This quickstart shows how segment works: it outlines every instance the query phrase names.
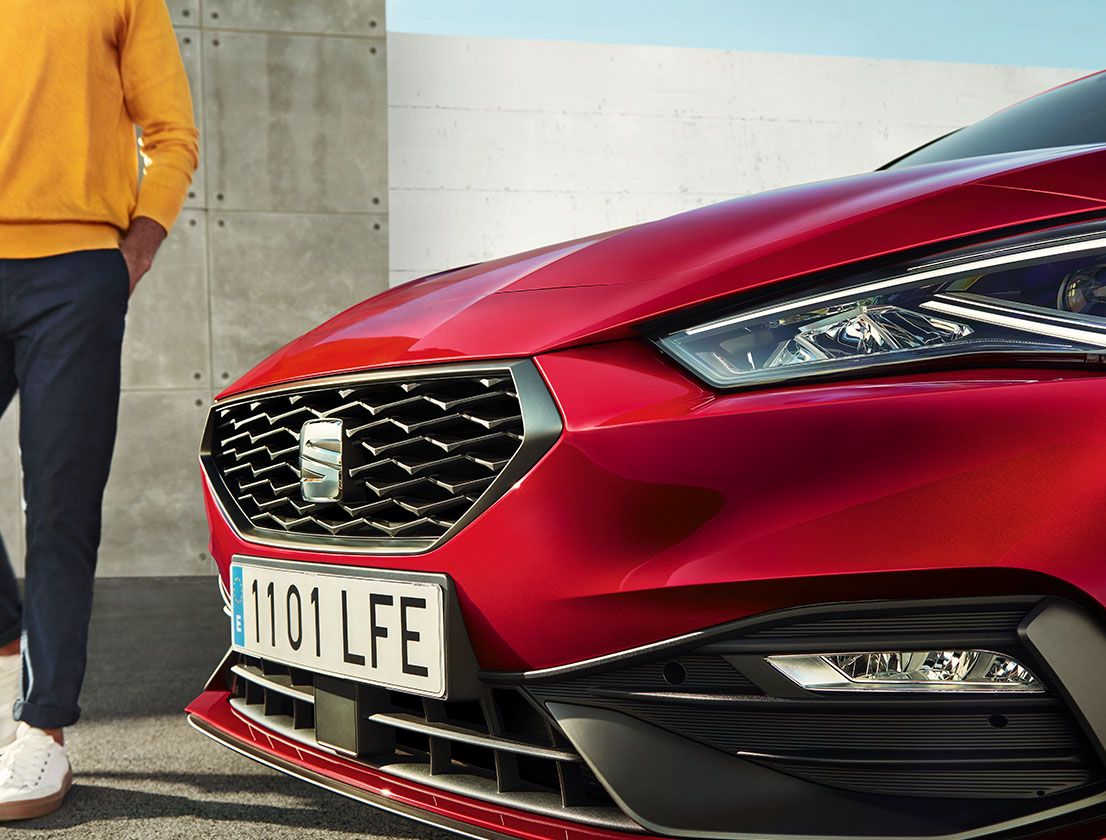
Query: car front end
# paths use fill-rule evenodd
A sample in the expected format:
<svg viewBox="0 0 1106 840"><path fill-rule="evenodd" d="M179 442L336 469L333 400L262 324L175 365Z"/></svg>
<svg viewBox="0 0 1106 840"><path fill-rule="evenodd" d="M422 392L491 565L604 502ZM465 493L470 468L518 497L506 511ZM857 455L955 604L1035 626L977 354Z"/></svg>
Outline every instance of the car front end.
<svg viewBox="0 0 1106 840"><path fill-rule="evenodd" d="M196 729L248 757L351 798L472 836L530 838L1023 836L1059 830L1106 815L1106 578L1102 564L1106 421L1106 149L1082 145L926 163L740 199L685 215L423 279L367 301L288 345L222 394L211 409L201 451L205 499L230 627L230 650L188 712Z"/></svg>

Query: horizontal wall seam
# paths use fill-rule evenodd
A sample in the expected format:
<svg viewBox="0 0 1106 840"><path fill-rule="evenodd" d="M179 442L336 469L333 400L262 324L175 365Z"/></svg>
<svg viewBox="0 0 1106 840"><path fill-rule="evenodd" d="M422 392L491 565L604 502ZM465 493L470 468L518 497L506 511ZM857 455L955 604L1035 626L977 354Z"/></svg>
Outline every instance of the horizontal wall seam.
<svg viewBox="0 0 1106 840"><path fill-rule="evenodd" d="M363 217L370 220L375 219L386 219L389 215L387 210L365 211L317 210L277 210L246 208L229 208L209 205L203 208L188 208L192 209L205 209L214 217L221 215L242 215L246 214L257 215L286 216L326 216Z"/></svg>
<svg viewBox="0 0 1106 840"><path fill-rule="evenodd" d="M217 34L222 33L256 34L261 35L299 37L319 37L352 40L371 41L376 45L386 41L386 33L382 30L379 35L342 33L333 32L295 31L243 28L222 26L216 27L201 25L200 29L205 33ZM180 29L187 27L174 27Z"/></svg>

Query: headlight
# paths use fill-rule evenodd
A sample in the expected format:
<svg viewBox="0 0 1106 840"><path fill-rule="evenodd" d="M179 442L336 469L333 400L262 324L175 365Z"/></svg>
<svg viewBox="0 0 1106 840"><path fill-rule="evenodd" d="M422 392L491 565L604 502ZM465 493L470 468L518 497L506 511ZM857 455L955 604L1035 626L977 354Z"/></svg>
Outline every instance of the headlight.
<svg viewBox="0 0 1106 840"><path fill-rule="evenodd" d="M858 373L902 363L993 356L998 364L1018 357L1036 360L1101 361L1106 342L1106 234L1099 232L990 249L871 276L859 276L844 284L711 320L657 338L664 350L709 383L724 388L827 375Z"/></svg>

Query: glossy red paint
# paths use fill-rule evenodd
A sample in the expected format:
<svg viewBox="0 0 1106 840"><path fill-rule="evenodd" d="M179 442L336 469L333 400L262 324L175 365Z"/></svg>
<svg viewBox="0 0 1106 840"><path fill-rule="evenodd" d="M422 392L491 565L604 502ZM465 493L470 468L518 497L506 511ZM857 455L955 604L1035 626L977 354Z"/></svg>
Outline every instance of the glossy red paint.
<svg viewBox="0 0 1106 840"><path fill-rule="evenodd" d="M634 647L764 611L818 601L1030 592L1061 594L1084 601L1106 603L1106 578L1100 557L1106 530L1096 512L1106 507L1106 377L1088 373L1018 370L934 374L726 395L709 392L645 344L627 341L542 355L537 361L564 415L565 434L531 473L460 534L430 553L413 557L313 554L252 546L233 533L208 497L214 555L224 571L233 553L448 573L455 582L469 632L483 668L509 671L547 668Z"/></svg>
<svg viewBox="0 0 1106 840"><path fill-rule="evenodd" d="M994 156L873 173L748 196L637 227L551 247L406 284L353 307L279 351L228 389L228 394L277 382L344 371L474 358L524 357L571 346L629 337L632 326L660 314L774 282L886 255L1020 225L1106 209L1106 148L1051 150Z"/></svg>
<svg viewBox="0 0 1106 840"><path fill-rule="evenodd" d="M417 784L341 758L336 755L285 740L278 735L248 724L230 709L227 691L205 691L188 706L187 712L238 742L252 745L273 759L280 759L395 803L412 807L428 814L439 815L473 827L496 832L504 836L534 840L661 840L645 834L614 832L503 807Z"/></svg>

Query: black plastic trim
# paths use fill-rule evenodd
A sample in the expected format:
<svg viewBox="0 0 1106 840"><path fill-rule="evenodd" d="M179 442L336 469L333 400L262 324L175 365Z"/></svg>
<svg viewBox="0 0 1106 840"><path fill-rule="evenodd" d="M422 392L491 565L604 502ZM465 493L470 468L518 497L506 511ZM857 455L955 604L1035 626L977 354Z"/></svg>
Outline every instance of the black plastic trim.
<svg viewBox="0 0 1106 840"><path fill-rule="evenodd" d="M794 648L795 644L817 644L817 639L790 640L782 644L778 641L766 649L757 641L744 638L758 631L806 619L826 618L844 615L862 615L886 613L899 613L906 610L937 611L948 608L998 607L1003 606L1024 607L1027 612L1042 599L1036 596L981 596L956 598L832 602L794 607L758 614L661 641L578 662L525 672L481 671L478 676L483 684L499 686L516 686L538 681L597 673L636 661L697 651L731 654L746 652L814 652L805 647ZM880 641L898 640L909 637L894 636ZM962 637L964 641L977 639L978 635ZM717 642L724 642L724 646L713 646Z"/></svg>
<svg viewBox="0 0 1106 840"><path fill-rule="evenodd" d="M1064 698L1054 691L1050 676L1019 639L1018 629L1042 602L1041 596L1022 596L824 604L763 614L722 627L571 668L520 676L527 692L546 707L621 807L649 828L680 836L757 836L803 834L801 828L761 816L758 805L738 812L719 795L715 828L694 821L710 810L701 798L713 788L700 775L700 765L718 770L718 762L743 761L759 768L730 779L731 790L743 790L750 773L759 785L779 776L789 780L779 786L796 800L778 811L808 811L815 801L824 812L808 829L811 836L978 836L1053 819L1106 800L1100 764ZM946 644L1005 651L1034 669L1047 688L1043 693L993 692L985 695L901 693L837 694L805 690L764 661L770 653L942 647ZM685 781L665 780L662 768L643 762L636 771L663 780L652 787L678 786L674 797L686 796L687 823L663 819L632 800L633 789L619 789L634 767L603 777L601 762L588 756L590 745L572 734L556 709L568 707L639 729L644 751L672 749L666 760L682 768ZM659 689L633 681L636 665L681 660L684 654L723 657L751 685L748 693L736 693L721 682L717 693ZM882 829L854 813L858 802L894 815ZM901 744L902 728L917 724L925 734L925 741ZM840 719L842 734L864 735L862 744L838 743L831 735ZM902 828L936 814L942 830ZM947 731L965 739L948 746L937 733ZM611 755L639 747L625 743ZM994 735L1008 726L1011 740ZM672 820L681 812L673 802Z"/></svg>
<svg viewBox="0 0 1106 840"><path fill-rule="evenodd" d="M726 838L733 840L761 840L842 837L869 838L941 838L962 840L1023 827L1106 801L1106 791L1084 798L1070 794L1062 805L1033 813L1036 801L992 803L985 800L974 800L969 817L966 805L942 808L934 801L840 791L782 773L743 758L731 756L625 714L608 709L565 703L548 703L550 713L620 807L649 830L677 837Z"/></svg>
<svg viewBox="0 0 1106 840"><path fill-rule="evenodd" d="M1067 701L1077 719L1088 735L1100 758L1106 761L1106 628L1091 614L1072 602L1051 597L1038 605L1024 620L1017 630L1023 645L1036 655L1038 666L1044 669L1056 689Z"/></svg>

